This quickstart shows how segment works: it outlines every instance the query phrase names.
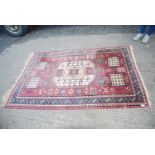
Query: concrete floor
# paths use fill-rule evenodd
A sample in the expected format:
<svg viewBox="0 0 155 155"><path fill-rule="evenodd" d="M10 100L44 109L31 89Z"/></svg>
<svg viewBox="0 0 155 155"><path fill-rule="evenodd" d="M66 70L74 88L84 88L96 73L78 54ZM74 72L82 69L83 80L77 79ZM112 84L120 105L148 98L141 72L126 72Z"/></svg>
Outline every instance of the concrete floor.
<svg viewBox="0 0 155 155"><path fill-rule="evenodd" d="M147 88L150 94L152 104L151 108L141 109L130 109L86 110L57 111L39 110L26 110L4 109L1 105L0 110L0 128L155 128L155 60L154 62L155 54L155 37L152 38L149 44L145 45L140 43L140 41L136 42L132 42L132 38L135 32L136 32L137 26L52 26L48 26L44 27L38 27L32 31L24 37L16 38L11 38L1 32L0 33L0 98L6 90L8 90L15 81L17 77L20 73L23 67L25 60L29 53L34 52L38 52L42 51L70 49L83 48L91 48L111 46L130 45L134 46L137 63Z"/></svg>

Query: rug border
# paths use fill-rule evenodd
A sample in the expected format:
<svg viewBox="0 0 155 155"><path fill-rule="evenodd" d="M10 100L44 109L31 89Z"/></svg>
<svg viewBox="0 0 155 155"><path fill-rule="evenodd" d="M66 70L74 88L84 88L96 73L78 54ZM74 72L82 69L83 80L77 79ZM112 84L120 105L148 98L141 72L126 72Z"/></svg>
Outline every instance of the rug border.
<svg viewBox="0 0 155 155"><path fill-rule="evenodd" d="M3 99L2 106L4 105L5 108L18 109L28 109L45 110L75 110L92 109L118 109L135 108L141 108L150 107L151 104L148 91L147 90L143 80L137 64L135 58L134 51L133 53L133 48L130 44L130 46L122 46L104 47L96 48L78 49L67 49L52 51L53 52L70 51L77 50L89 50L104 49L121 48L128 48L129 50L130 55L134 63L134 65L135 71L136 71L140 81L144 89L144 94L145 92L147 102L142 104L146 105L143 107L139 105L124 105L106 106L74 106L54 106L56 107L52 106L30 105L12 105L8 103L8 99L9 99L12 92L15 88L18 81L21 77L25 70L25 69L27 66L31 61L34 55L38 53L30 53L24 64L25 64L21 72L12 86L3 96ZM43 52L52 52L50 51L40 51Z"/></svg>
<svg viewBox="0 0 155 155"><path fill-rule="evenodd" d="M138 82L141 82L142 86L143 86L145 95L146 95L146 99L148 103L148 107L152 107L150 106L152 105L150 99L150 95L147 89L143 79L142 76L142 75L139 69L136 61L136 57L134 51L133 53L134 50L132 45L131 45L127 48L129 48L131 52L130 52L132 57L132 61L133 59L135 66L134 64L135 68L136 72L137 72L137 76L138 76L140 81Z"/></svg>

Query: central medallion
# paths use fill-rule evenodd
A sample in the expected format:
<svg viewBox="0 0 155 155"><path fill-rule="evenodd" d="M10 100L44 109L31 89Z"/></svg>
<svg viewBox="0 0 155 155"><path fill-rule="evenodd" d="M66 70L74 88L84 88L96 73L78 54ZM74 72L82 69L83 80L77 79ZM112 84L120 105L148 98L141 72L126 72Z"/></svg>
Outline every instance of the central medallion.
<svg viewBox="0 0 155 155"><path fill-rule="evenodd" d="M95 77L94 72L94 65L91 61L87 60L78 60L80 61L75 61L65 62L61 63L57 69L53 78L53 80L57 86L62 86L60 87L69 86L87 86L94 78Z"/></svg>

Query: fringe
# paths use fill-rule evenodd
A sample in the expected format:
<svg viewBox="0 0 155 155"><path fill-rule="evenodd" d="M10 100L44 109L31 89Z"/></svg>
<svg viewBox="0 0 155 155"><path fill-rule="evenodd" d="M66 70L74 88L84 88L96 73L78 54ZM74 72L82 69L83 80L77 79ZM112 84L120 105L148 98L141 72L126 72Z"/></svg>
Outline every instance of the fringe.
<svg viewBox="0 0 155 155"><path fill-rule="evenodd" d="M11 93L15 87L18 81L22 75L27 65L30 61L34 54L35 53L30 53L25 61L24 66L21 72L14 83L11 87L12 88L10 88L6 91L2 97L2 104L0 106L3 107L6 105L9 98L11 94Z"/></svg>
<svg viewBox="0 0 155 155"><path fill-rule="evenodd" d="M135 68L139 75L139 77L141 81L139 82L141 82L145 92L143 93L146 93L146 99L148 102L148 106L151 107L152 103L151 105L150 96L150 95L147 89L141 74L137 64L136 62L136 58L134 53L133 50L134 50L131 44L129 47L130 49L134 64L135 64Z"/></svg>
<svg viewBox="0 0 155 155"><path fill-rule="evenodd" d="M144 92L146 95L146 100L148 103L148 105L145 102L144 105L145 103L144 108L145 106L149 106L150 108L151 104L150 97L149 93L146 88L145 84L142 78L140 71L136 62L135 55L133 51L133 47L131 45L129 46L124 46L122 47L126 47L130 49L129 51L131 55L131 57L133 61L135 68L135 69L138 74L139 80L141 81L138 81L142 84L142 88L144 88ZM7 90L4 94L2 100L2 105L0 105L0 106L4 106L6 105L11 94L11 93L15 87L17 83L24 71L27 65L30 61L34 54L35 53L30 53L24 64L25 64L22 71L18 77L17 78L15 82L10 89ZM48 106L47 110L48 108L50 109L52 108L49 108ZM39 108L37 109L41 109L43 108ZM132 106L135 107L137 106ZM137 107L139 107L138 105ZM141 107L143 107L142 105ZM30 108L29 106L28 108Z"/></svg>

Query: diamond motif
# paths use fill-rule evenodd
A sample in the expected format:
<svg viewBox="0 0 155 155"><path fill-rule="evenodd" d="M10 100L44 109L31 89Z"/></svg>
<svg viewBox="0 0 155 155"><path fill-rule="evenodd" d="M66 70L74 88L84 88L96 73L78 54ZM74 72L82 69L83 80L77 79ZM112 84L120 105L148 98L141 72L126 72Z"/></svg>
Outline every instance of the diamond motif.
<svg viewBox="0 0 155 155"><path fill-rule="evenodd" d="M94 70L94 64L91 62L87 60L88 61L82 61L80 60L78 61L64 62L60 64L56 71L57 73L53 78L53 80L57 86L85 86L89 84L95 77L93 70ZM61 69L61 74L58 74L58 70L59 72ZM87 73L90 68L89 74L87 74Z"/></svg>

